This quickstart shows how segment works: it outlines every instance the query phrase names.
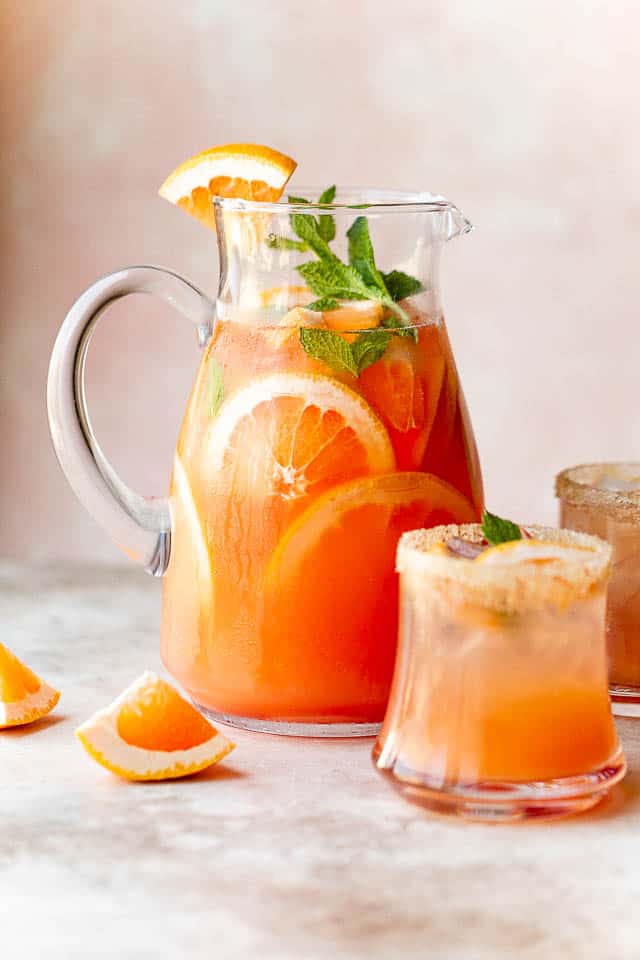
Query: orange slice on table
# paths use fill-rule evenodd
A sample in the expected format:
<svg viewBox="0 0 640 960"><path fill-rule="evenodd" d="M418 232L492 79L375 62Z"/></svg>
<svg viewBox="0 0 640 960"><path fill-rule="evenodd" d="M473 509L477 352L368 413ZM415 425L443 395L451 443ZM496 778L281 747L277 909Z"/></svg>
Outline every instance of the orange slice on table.
<svg viewBox="0 0 640 960"><path fill-rule="evenodd" d="M269 561L265 581L265 593L269 601L269 616L285 630L288 623L317 624L318 642L322 643L322 635L347 634L352 624L360 623L363 609L377 609L377 618L387 618L390 635L395 635L397 610L394 603L397 590L394 568L396 545L401 534L411 529L442 524L470 522L477 519L476 511L464 496L434 476L419 472L398 472L385 475L354 480L332 489L316 500L294 522L283 536Z"/></svg>
<svg viewBox="0 0 640 960"><path fill-rule="evenodd" d="M78 738L91 757L111 772L129 780L161 780L181 777L198 772L222 760L235 747L168 683L153 673L146 672L107 707L97 712L75 731Z"/></svg>
<svg viewBox="0 0 640 960"><path fill-rule="evenodd" d="M289 373L277 373L254 380L223 403L206 436L208 476L214 476L227 470L231 477L235 496L278 494L286 500L294 500L309 495L317 495L339 483L355 477L390 472L395 468L395 459L386 429L368 404L354 391L340 382L324 375Z"/></svg>
<svg viewBox="0 0 640 960"><path fill-rule="evenodd" d="M160 187L159 194L170 202L177 205L208 227L215 228L214 207L211 199L216 196L266 202L274 202L278 200L296 167L296 162L289 157L268 147L254 144L230 144L211 148L191 157L174 170Z"/></svg>
<svg viewBox="0 0 640 960"><path fill-rule="evenodd" d="M0 643L0 729L31 723L49 713L56 706L61 694L44 682L23 663L6 647Z"/></svg>

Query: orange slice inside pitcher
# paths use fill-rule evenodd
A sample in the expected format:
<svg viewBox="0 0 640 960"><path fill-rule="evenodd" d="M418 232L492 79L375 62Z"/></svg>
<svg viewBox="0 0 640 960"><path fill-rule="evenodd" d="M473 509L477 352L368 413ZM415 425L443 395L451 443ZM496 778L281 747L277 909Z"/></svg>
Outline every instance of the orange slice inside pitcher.
<svg viewBox="0 0 640 960"><path fill-rule="evenodd" d="M429 342L417 349L415 344L407 338L393 338L381 360L363 371L360 378L362 391L387 426L400 468L414 470L421 467L434 423L445 375L446 362L439 343L437 329L434 325L422 327L418 336Z"/></svg>
<svg viewBox="0 0 640 960"><path fill-rule="evenodd" d="M418 472L396 472L387 475L354 480L332 489L316 500L289 528L279 543L268 565L265 588L271 603L270 614L274 623L317 623L319 637L346 634L361 620L363 610L377 608L389 619L389 629L394 636L396 582L394 560L398 539L405 531L419 527L472 521L477 518L473 506L456 490L434 476Z"/></svg>
<svg viewBox="0 0 640 960"><path fill-rule="evenodd" d="M296 162L289 157L266 146L253 144L230 144L211 148L191 157L174 170L161 186L159 192L162 197L177 205L208 227L215 228L214 207L211 199L216 196L266 202L274 202L278 200L296 167Z"/></svg>
<svg viewBox="0 0 640 960"><path fill-rule="evenodd" d="M153 673L146 672L128 688L108 707L97 712L76 731L78 738L91 757L111 772L130 780L158 780L176 778L195 773L220 761L235 747L168 683Z"/></svg>
<svg viewBox="0 0 640 960"><path fill-rule="evenodd" d="M0 729L29 723L41 718L52 710L59 700L60 693L44 682L13 654L7 647L0 643Z"/></svg>
<svg viewBox="0 0 640 960"><path fill-rule="evenodd" d="M333 379L322 375L278 373L255 380L224 402L206 437L209 476L229 473L235 497L277 494L289 501L320 493L350 478L388 472L395 468L395 459L386 429L367 403L354 391Z"/></svg>

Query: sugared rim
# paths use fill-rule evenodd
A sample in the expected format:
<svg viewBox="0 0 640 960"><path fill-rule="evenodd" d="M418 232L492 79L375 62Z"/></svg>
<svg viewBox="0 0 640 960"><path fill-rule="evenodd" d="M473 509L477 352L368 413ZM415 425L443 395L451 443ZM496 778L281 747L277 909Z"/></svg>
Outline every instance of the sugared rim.
<svg viewBox="0 0 640 960"><path fill-rule="evenodd" d="M621 522L640 523L640 462L611 462L605 463L584 464L565 469L557 475L555 485L556 496L572 506L601 512L612 518ZM612 476L624 482L637 481L638 489L634 491L625 491L602 489L599 485L605 476Z"/></svg>
<svg viewBox="0 0 640 960"><path fill-rule="evenodd" d="M442 526L411 531L401 536L397 551L397 569L400 574L416 575L427 588L436 580L440 591L448 586L455 589L458 601L475 603L507 612L517 612L546 604L565 605L588 594L594 587L604 585L609 574L612 550L609 544L597 537L573 531L534 525L523 528L532 539L580 550L581 555L577 558L575 549L567 551L566 557L549 565L537 566L531 563L492 564L455 556L437 548L456 536L477 544L484 540L480 524Z"/></svg>

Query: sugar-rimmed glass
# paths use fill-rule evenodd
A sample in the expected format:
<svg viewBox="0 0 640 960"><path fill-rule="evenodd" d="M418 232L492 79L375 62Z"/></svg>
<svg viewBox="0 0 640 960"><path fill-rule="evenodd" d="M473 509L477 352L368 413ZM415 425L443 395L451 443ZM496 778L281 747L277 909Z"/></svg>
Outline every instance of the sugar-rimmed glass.
<svg viewBox="0 0 640 960"><path fill-rule="evenodd" d="M609 541L613 550L611 579L609 585L607 607L607 643L609 663L609 682L614 714L640 717L640 462L617 462L613 463L585 464L566 469L556 478L556 492L560 502L560 524L564 527L595 534Z"/></svg>
<svg viewBox="0 0 640 960"><path fill-rule="evenodd" d="M398 657L387 715L374 750L374 763L407 798L438 812L487 821L508 821L565 815L592 807L625 772L625 764L613 722L608 695L604 632L605 601L611 549L596 537L545 528L526 528L529 535L558 547L556 558L546 562L486 562L453 555L445 545L454 536L479 545L483 532L476 524L410 532L402 537L397 551L401 584L401 608Z"/></svg>

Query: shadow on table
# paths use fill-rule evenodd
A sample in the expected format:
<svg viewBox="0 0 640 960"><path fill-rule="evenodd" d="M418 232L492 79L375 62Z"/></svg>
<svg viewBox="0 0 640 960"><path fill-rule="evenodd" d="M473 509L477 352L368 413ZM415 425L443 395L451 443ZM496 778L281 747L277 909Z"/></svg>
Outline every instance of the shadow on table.
<svg viewBox="0 0 640 960"><path fill-rule="evenodd" d="M68 719L67 715L60 713L48 715L29 723L5 728L0 731L0 737L8 737L18 739L36 734L54 726Z"/></svg>

